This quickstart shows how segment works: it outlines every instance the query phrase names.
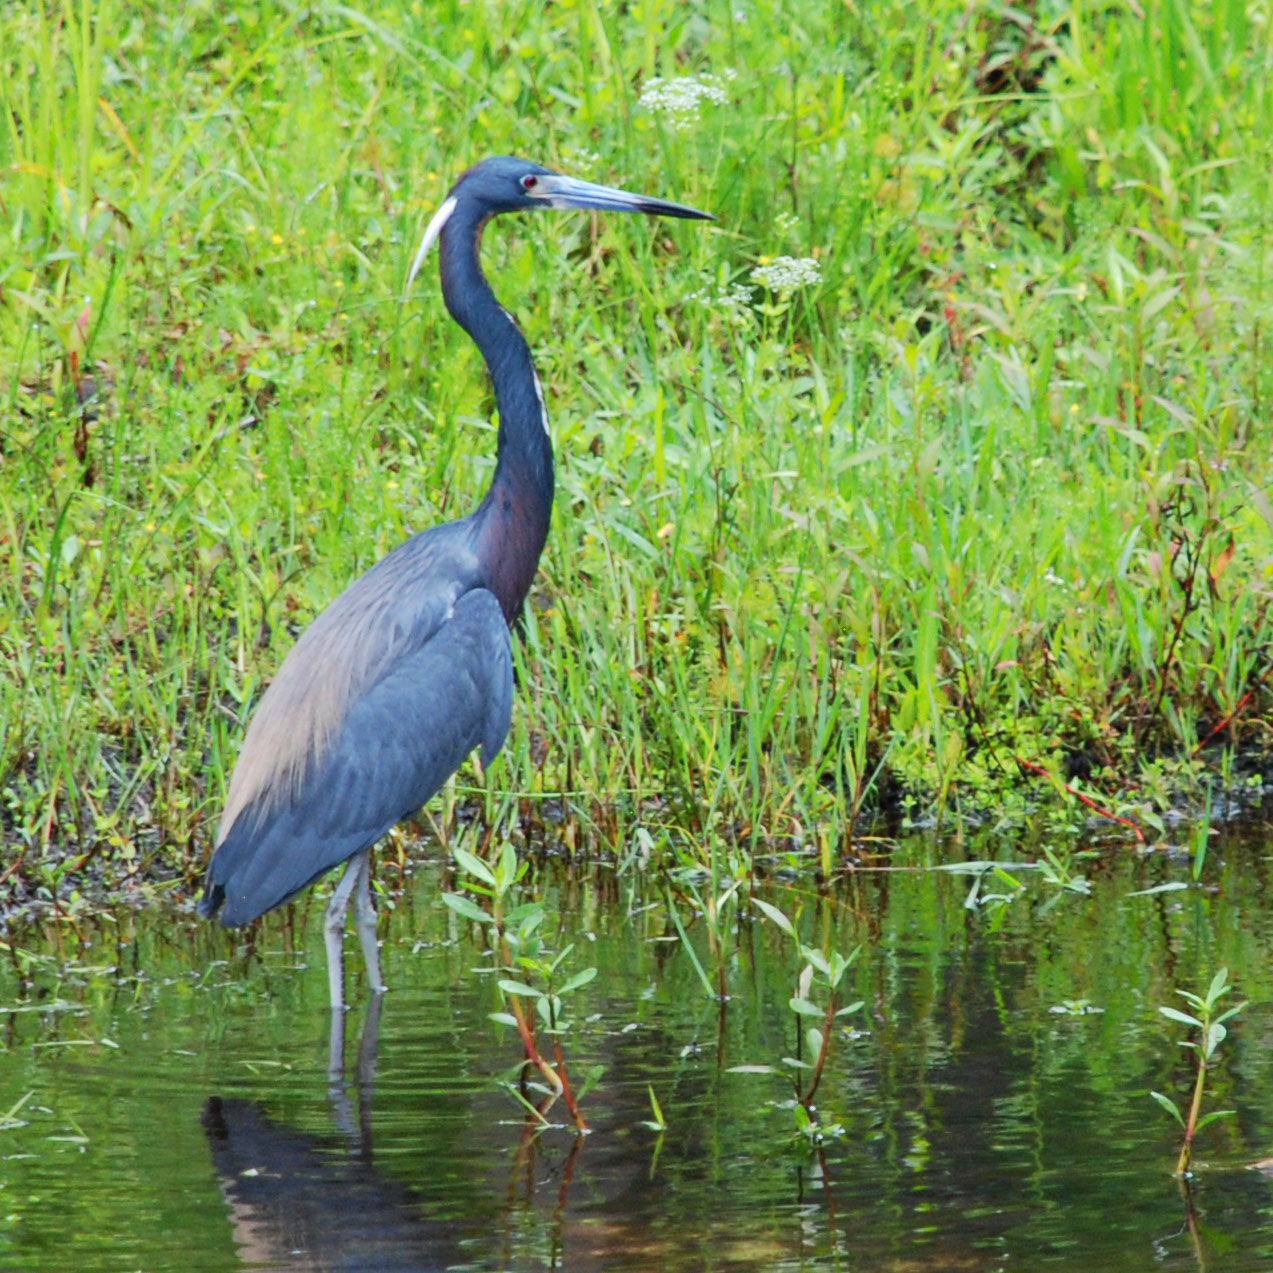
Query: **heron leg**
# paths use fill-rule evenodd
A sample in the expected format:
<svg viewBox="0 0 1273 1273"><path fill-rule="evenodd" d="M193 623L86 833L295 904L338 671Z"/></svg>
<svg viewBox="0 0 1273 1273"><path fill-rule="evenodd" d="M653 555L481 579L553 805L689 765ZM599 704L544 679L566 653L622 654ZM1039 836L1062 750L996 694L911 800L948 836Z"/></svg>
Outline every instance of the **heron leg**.
<svg viewBox="0 0 1273 1273"><path fill-rule="evenodd" d="M333 1010L343 1010L345 1006L344 993L344 930L350 899L366 866L368 853L364 850L351 859L341 880L331 898L324 920L324 933L328 964L330 1003Z"/></svg>
<svg viewBox="0 0 1273 1273"><path fill-rule="evenodd" d="M371 875L370 850L359 855L361 862L359 878L354 894L354 908L355 926L362 948L367 969L370 989L377 996L387 989L381 973L377 936L377 915L371 896Z"/></svg>

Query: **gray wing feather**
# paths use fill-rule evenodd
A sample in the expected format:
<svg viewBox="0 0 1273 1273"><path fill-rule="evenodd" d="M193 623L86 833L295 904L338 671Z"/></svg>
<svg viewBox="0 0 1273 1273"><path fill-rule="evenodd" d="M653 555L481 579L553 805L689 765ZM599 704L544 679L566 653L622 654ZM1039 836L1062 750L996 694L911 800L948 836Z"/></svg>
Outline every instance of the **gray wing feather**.
<svg viewBox="0 0 1273 1273"><path fill-rule="evenodd" d="M254 714L232 778L218 836L220 844L246 809L265 803L280 804L298 794L337 736L353 705L443 628L457 600L469 590L482 587L478 564L468 541L466 523L459 522L414 536L354 582L311 624L286 658Z"/></svg>
<svg viewBox="0 0 1273 1273"><path fill-rule="evenodd" d="M279 804L262 800L244 809L218 847L209 867L204 903L214 909L223 895L221 918L228 925L243 924L286 900L326 871L378 840L394 823L413 814L429 800L476 746L482 745L484 762L495 758L510 727L513 677L509 632L497 599L483 588L463 594L438 630L414 652L400 658L350 704L328 748L293 797Z"/></svg>
<svg viewBox="0 0 1273 1273"><path fill-rule="evenodd" d="M514 690L514 674L510 633L501 611L488 639L491 647L489 699L481 743L481 760L484 767L490 764L501 751L510 728Z"/></svg>

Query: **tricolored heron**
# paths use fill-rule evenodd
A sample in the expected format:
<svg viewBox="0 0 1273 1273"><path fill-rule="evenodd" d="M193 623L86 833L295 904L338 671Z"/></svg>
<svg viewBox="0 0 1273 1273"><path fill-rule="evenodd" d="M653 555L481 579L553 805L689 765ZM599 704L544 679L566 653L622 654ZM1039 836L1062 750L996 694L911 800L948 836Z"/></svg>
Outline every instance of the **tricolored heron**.
<svg viewBox="0 0 1273 1273"><path fill-rule="evenodd" d="M416 813L479 744L484 765L499 753L510 727L513 677L509 630L529 590L547 534L554 491L553 454L543 396L527 343L512 316L500 306L479 266L482 230L493 215L539 208L607 210L700 219L711 216L687 206L571 178L518 158L498 157L481 162L462 175L428 225L408 279L409 286L435 241L439 247L442 292L448 311L478 346L489 370L499 415L496 468L488 493L470 516L415 534L350 585L305 631L285 660L252 718L228 791L198 910L231 926L243 925L278 906L342 862L349 863L326 911L325 928L331 1007L343 1007L343 937L350 900L373 992L383 991L370 886L370 849L395 823Z"/></svg>

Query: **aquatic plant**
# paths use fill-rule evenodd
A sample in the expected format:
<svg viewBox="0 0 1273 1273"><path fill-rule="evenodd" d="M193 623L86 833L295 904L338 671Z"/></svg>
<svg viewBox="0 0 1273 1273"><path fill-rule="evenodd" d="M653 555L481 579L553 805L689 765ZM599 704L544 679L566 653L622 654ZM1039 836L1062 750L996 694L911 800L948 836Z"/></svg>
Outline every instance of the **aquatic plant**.
<svg viewBox="0 0 1273 1273"><path fill-rule="evenodd" d="M861 999L839 1007L839 986L846 972L856 959L860 949L856 947L846 955L836 950L825 953L802 942L794 921L775 906L753 896L752 904L793 942L801 966L788 1006L795 1020L795 1055L783 1057L781 1067L763 1064L731 1066L732 1073L783 1074L791 1085L794 1099L792 1109L798 1134L815 1143L844 1131L840 1124L822 1119L814 1102L826 1068L836 1023L861 1011L865 1004ZM825 1001L818 1003L815 994Z"/></svg>
<svg viewBox="0 0 1273 1273"><path fill-rule="evenodd" d="M559 974L573 949L573 943L555 951L548 946L541 931L546 915L542 902L531 900L510 906L513 890L527 872L527 863L519 857L512 844L506 841L491 863L460 847L451 849L457 865L465 876L468 892L487 899L485 909L465 893L444 892L441 899L454 913L489 930L491 947L510 976L500 977L498 984L510 1011L491 1014L494 1020L513 1026L521 1037L528 1060L550 1084L550 1098L563 1097L578 1129L587 1130L570 1083L560 1038L568 1026L563 1012L565 998L594 979L597 969L591 966L559 980ZM533 1014L539 1018L539 1028L551 1038L554 1055L552 1064L542 1055L536 1040L536 1027L524 1004L533 1004Z"/></svg>
<svg viewBox="0 0 1273 1273"><path fill-rule="evenodd" d="M1239 1003L1221 1012L1217 1011L1219 1002L1234 988L1228 984L1228 968L1222 968L1214 975L1206 993L1201 995L1186 991L1176 991L1194 1008L1194 1015L1168 1006L1160 1006L1159 1013L1198 1032L1196 1038L1181 1041L1181 1046L1193 1050L1198 1058L1192 1095L1187 1114L1183 1114L1174 1100L1156 1090L1149 1094L1177 1120L1184 1134L1175 1170L1176 1176L1183 1176L1189 1169L1195 1135L1212 1122L1234 1115L1235 1110L1217 1110L1201 1115L1208 1070L1216 1051L1227 1036L1225 1022L1234 1017L1247 1004Z"/></svg>

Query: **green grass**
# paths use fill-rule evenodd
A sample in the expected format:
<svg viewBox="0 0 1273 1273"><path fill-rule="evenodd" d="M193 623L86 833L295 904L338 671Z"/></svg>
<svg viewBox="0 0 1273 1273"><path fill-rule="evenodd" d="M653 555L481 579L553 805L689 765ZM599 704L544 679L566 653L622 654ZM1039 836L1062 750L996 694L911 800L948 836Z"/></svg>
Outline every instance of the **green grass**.
<svg viewBox="0 0 1273 1273"><path fill-rule="evenodd" d="M355 575L416 528L469 511L492 472L491 402L478 355L444 313L431 270L404 304L401 284L424 223L458 171L485 154L509 152L716 211L719 227L574 217L503 218L487 237L486 264L538 353L561 469L553 531L528 613L514 730L484 806L570 848L630 855L637 826L664 860L720 867L720 850L780 839L833 865L870 811L901 799L913 813L1076 816L1059 784L1076 773L1102 802L1151 826L1168 799L1239 780L1235 755L1266 750L1273 528L1269 445L1273 34L1247 4L1074 5L641 3L624 6L141 4L27 1L0 10L0 653L0 823L13 880L49 887L91 858L195 871L206 853L246 713L301 628ZM651 77L721 75L729 104L706 103L688 127L638 101ZM752 281L752 268L780 255L818 259L822 281L779 294ZM1022 776L1016 757L1047 767L1056 783Z"/></svg>

